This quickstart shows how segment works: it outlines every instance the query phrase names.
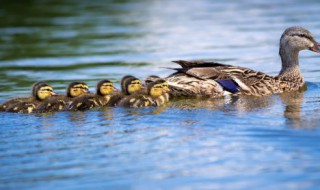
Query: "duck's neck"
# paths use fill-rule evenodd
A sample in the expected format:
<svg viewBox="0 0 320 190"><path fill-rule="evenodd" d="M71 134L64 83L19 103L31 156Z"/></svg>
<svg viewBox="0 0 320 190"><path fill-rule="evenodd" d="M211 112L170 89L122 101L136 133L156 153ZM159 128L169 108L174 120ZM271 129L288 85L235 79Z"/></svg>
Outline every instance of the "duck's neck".
<svg viewBox="0 0 320 190"><path fill-rule="evenodd" d="M280 79L288 81L295 81L299 80L300 81L302 80L303 82L303 77L300 70L299 63L299 50L289 49L291 48L280 47L280 51L279 53L281 57L282 64L282 68L278 76Z"/></svg>

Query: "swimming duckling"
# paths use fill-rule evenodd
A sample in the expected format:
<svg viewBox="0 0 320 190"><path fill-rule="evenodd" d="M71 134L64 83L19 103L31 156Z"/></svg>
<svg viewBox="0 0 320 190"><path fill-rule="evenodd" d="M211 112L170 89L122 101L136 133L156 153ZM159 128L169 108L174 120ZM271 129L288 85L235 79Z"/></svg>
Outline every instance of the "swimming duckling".
<svg viewBox="0 0 320 190"><path fill-rule="evenodd" d="M125 76L124 76L121 81L121 85L122 93L125 95L132 95L130 94L136 93L144 89L143 88L141 81L137 78L133 76L129 75Z"/></svg>
<svg viewBox="0 0 320 190"><path fill-rule="evenodd" d="M40 81L42 82L38 82L34 84L33 83L32 90L32 97L24 97L14 98L6 101L0 105L0 111L5 111L8 107L9 106L19 102L28 101L32 100L34 97L33 95L37 85L39 85L43 83L46 83L44 82Z"/></svg>
<svg viewBox="0 0 320 190"><path fill-rule="evenodd" d="M155 106L159 106L167 102L165 97L164 94L168 92L164 89L163 83L166 82L162 79L157 80L157 81L149 83L147 87L147 93L145 92L135 93L129 96L124 97L119 103L118 105L120 106L127 107L140 107ZM130 86L131 85L127 86L129 88Z"/></svg>
<svg viewBox="0 0 320 190"><path fill-rule="evenodd" d="M163 80L163 87L166 92L170 92L171 91L167 82L163 79L158 76L154 75L152 75L148 76L145 80L145 84L147 87L149 83L150 84L152 82L154 82L160 79ZM164 93L163 97L166 103L167 102L168 102L170 97L169 93Z"/></svg>
<svg viewBox="0 0 320 190"><path fill-rule="evenodd" d="M16 98L8 101L1 105L1 109L3 109L8 112L25 113L32 113L37 106L42 102L49 98L50 97L55 95L51 86L44 82L38 82L33 85L32 92L32 97L24 98Z"/></svg>
<svg viewBox="0 0 320 190"><path fill-rule="evenodd" d="M73 111L80 111L91 109L94 107L99 106L114 106L114 105L117 100L112 94L112 93L116 91L112 82L108 80L102 80L97 83L96 94L89 94L78 97L74 99L72 103L68 106L68 110Z"/></svg>
<svg viewBox="0 0 320 190"><path fill-rule="evenodd" d="M77 97L81 96L89 92L89 89L87 84L83 82L73 82L69 84L67 88L67 92L66 96L62 95L58 95L54 97L52 97L43 102L39 105L37 106L36 111L36 112L41 113L49 112L60 111L64 109L66 109L67 106L71 104L74 98Z"/></svg>

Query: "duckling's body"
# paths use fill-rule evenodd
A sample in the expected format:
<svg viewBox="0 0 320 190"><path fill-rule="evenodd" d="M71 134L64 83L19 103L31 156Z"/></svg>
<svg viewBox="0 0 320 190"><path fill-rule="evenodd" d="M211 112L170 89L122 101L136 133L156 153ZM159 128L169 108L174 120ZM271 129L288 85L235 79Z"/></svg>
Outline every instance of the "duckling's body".
<svg viewBox="0 0 320 190"><path fill-rule="evenodd" d="M36 107L35 112L40 113L44 113L60 111L64 109L69 101L71 101L71 98L67 97L63 95L60 94L56 96L48 99L40 104Z"/></svg>
<svg viewBox="0 0 320 190"><path fill-rule="evenodd" d="M73 82L68 85L67 92L66 96L62 95L58 95L54 97L52 97L38 105L36 108L36 112L40 113L53 112L65 110L68 106L69 105L71 104L75 97L78 97L86 94L87 92L88 94L88 86L83 82Z"/></svg>
<svg viewBox="0 0 320 190"><path fill-rule="evenodd" d="M36 100L32 100L30 101L26 101L18 102L12 105L8 106L5 111L7 112L22 113L32 113L37 106L38 104L39 106L40 101Z"/></svg>
<svg viewBox="0 0 320 190"><path fill-rule="evenodd" d="M5 110L4 111L8 112L25 113L30 113L34 112L35 108L44 101L55 95L51 86L44 82L38 82L33 85L32 93L32 97L24 98L16 98L8 101L1 105L1 108Z"/></svg>
<svg viewBox="0 0 320 190"><path fill-rule="evenodd" d="M280 39L280 49L279 53L282 61L282 68L278 76L274 77L264 73L241 67L234 66L211 62L195 61L173 61L179 64L183 68L175 69L177 72L172 74L166 78L170 86L172 97L178 97L182 96L191 97L201 96L204 97L217 97L229 94L241 94L257 96L264 96L287 91L295 91L303 87L305 84L304 80L299 68L298 54L300 50L308 49L312 51L320 53L320 45L315 41L310 32L303 28L299 27L292 27L285 30Z"/></svg>
<svg viewBox="0 0 320 190"><path fill-rule="evenodd" d="M68 110L71 111L82 111L94 108L95 107L110 106L114 106L116 102L116 94L113 93L115 90L114 86L112 82L108 80L103 80L98 82L97 86L97 90L96 94L88 94L75 98L72 103L68 106Z"/></svg>
<svg viewBox="0 0 320 190"><path fill-rule="evenodd" d="M156 103L152 97L148 96L145 92L145 94L140 93L138 94L134 94L127 96L126 96L119 101L118 106L125 107L130 107L134 108L141 107L156 106Z"/></svg>
<svg viewBox="0 0 320 190"><path fill-rule="evenodd" d="M26 98L19 97L21 98L17 98L11 99L7 101L6 101L0 105L0 111L6 111L6 110L8 107L21 102L29 102L33 100L35 98L31 97L24 97Z"/></svg>
<svg viewBox="0 0 320 190"><path fill-rule="evenodd" d="M134 108L138 107L159 106L167 102L168 102L167 96L165 95L166 91L164 89L163 84L165 81L161 79L158 80L154 82L150 82L147 87L147 90L142 92L141 90L139 93L135 93L125 97L120 101L118 105L124 107L130 107Z"/></svg>

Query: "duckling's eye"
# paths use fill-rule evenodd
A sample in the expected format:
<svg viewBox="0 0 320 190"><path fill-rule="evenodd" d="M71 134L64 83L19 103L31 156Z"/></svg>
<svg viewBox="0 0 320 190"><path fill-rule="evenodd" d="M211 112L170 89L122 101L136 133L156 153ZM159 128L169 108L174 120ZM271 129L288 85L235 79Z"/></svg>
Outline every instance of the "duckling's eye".
<svg viewBox="0 0 320 190"><path fill-rule="evenodd" d="M41 88L40 91L47 92L48 91L49 92L53 92L53 89L48 87L49 88Z"/></svg>
<svg viewBox="0 0 320 190"><path fill-rule="evenodd" d="M101 86L105 87L113 87L113 85L111 84L105 84Z"/></svg>

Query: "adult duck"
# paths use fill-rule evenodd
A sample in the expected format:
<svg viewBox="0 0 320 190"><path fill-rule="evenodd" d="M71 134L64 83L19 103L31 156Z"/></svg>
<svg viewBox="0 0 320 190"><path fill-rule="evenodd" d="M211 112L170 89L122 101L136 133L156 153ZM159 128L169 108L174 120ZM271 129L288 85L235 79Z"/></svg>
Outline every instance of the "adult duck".
<svg viewBox="0 0 320 190"><path fill-rule="evenodd" d="M178 64L183 68L174 68L177 72L170 75L166 79L170 86L172 97L178 97L182 96L187 97L218 97L227 94L243 94L257 96L264 96L287 91L295 91L301 88L305 85L305 82L299 67L299 58L298 60L299 51L304 50L309 50L320 53L320 46L315 40L309 31L301 27L290 27L285 30L280 39L280 48L279 52L282 63L282 68L277 77L270 76L264 73L241 67L221 64L213 62L193 61L173 61Z"/></svg>

